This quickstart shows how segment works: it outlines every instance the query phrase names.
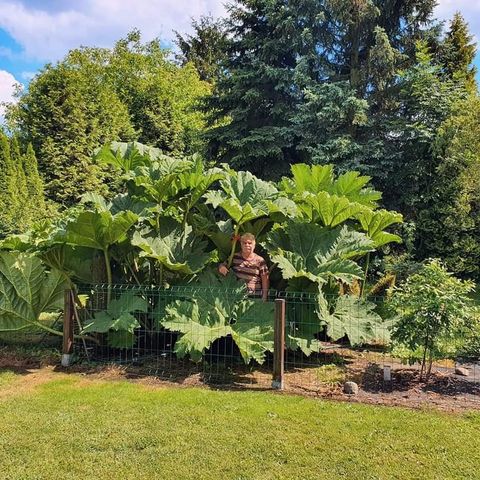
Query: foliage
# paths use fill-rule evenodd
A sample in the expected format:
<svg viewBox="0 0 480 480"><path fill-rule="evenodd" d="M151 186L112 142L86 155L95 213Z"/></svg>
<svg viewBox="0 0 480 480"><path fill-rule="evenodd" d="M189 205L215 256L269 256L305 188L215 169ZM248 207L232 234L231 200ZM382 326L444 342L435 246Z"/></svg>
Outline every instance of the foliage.
<svg viewBox="0 0 480 480"><path fill-rule="evenodd" d="M181 359L188 354L193 361L200 361L202 356L215 340L225 337L231 336L237 346L244 361L248 364L251 359L263 364L265 357L265 352L273 350L273 305L257 299L249 299L245 285L238 282L233 276L226 280L220 280L212 274L206 274L193 285L198 288L197 294L185 300L177 300L166 307L166 316L159 321L163 327L182 333L175 345L175 351Z"/></svg>
<svg viewBox="0 0 480 480"><path fill-rule="evenodd" d="M140 324L133 314L136 312L147 312L148 306L147 301L131 292L122 294L119 298L114 299L109 302L105 311L96 312L92 321L86 324L82 330L82 333L98 332L99 333L107 333L108 344L113 347L120 348L131 348L136 342L134 331Z"/></svg>
<svg viewBox="0 0 480 480"><path fill-rule="evenodd" d="M287 199L280 196L278 190L272 183L260 180L249 172L242 171L238 172L227 168L227 175L220 182L223 191L209 191L205 196L207 202L215 208L220 207L228 214L234 225L232 246L227 266L231 265L236 246L238 233L247 225L273 214L277 213L288 216L296 215L296 205ZM257 236L269 222L261 222L261 230L256 229Z"/></svg>
<svg viewBox="0 0 480 480"><path fill-rule="evenodd" d="M39 259L29 254L17 254L6 252L0 252L0 330L17 330L34 325L55 334L61 335L61 332L55 332L39 321L40 313L61 310L63 306L64 292L67 287L64 276L59 271L53 270L49 273L44 267Z"/></svg>
<svg viewBox="0 0 480 480"><path fill-rule="evenodd" d="M13 233L27 230L36 221L44 219L47 215L47 210L44 197L43 182L38 173L36 157L31 145L29 143L24 154L16 136L8 137L0 132L0 238Z"/></svg>
<svg viewBox="0 0 480 480"><path fill-rule="evenodd" d="M326 329L329 336L336 339L346 335L352 343L369 341L376 318L370 304L359 300L351 301L357 310L356 315L343 305L348 299L335 300L344 287L364 278L364 272L360 260L379 246L399 239L385 230L402 219L396 213L376 209L380 194L369 186L369 178L356 172L346 172L336 177L332 166L308 166L300 163L292 167L292 178L283 178L279 184L259 179L249 172L236 172L225 165L221 168L207 168L199 157L173 157L139 143L116 142L96 152L97 161L117 170L116 188L121 191L109 200L98 193L86 192L78 205L66 210L54 221L38 225L27 234L8 237L0 244L0 248L10 251L12 256L21 256L21 251L33 254L71 286L77 281L157 285L167 289L187 284L198 293L168 306L155 306L159 325L181 334L175 346L178 355L189 355L196 362L218 338L232 337L244 360L261 362L270 349L273 317L272 305L248 298L245 286L222 281L223 291L219 279L205 272L208 265L235 253L236 239L230 236L253 231L270 254L277 277L282 277L278 288L303 289L319 294L335 293L327 312L314 306L302 308L312 324L301 325L293 321L294 328L288 335L289 348L302 350L307 355L319 349L318 334ZM85 328L85 332L108 332L110 346L122 347L133 344L137 321L125 301L111 300L113 293L109 287L105 300L106 309ZM353 316L361 328L357 332L348 325ZM342 330L333 330L333 319L343 322Z"/></svg>
<svg viewBox="0 0 480 480"><path fill-rule="evenodd" d="M422 366L421 375L425 373L428 380L434 360L448 357L454 353L460 341L465 338L471 325L473 312L471 299L468 295L473 289L473 283L459 280L452 276L438 260L431 260L417 273L408 278L402 286L395 288L391 301L391 307L399 318L392 330L392 338L395 344L408 349L411 361L420 361Z"/></svg>
<svg viewBox="0 0 480 480"><path fill-rule="evenodd" d="M201 240L193 233L192 228L187 225L184 229L181 225L177 225L167 233L161 232L160 236L152 237L144 237L137 231L132 238L132 245L137 247L141 250L140 257L144 257L153 258L164 267L169 270L184 275L192 275L204 269L206 265L212 261L214 257L213 253L207 251L207 243ZM160 279L160 286L164 282Z"/></svg>
<svg viewBox="0 0 480 480"><path fill-rule="evenodd" d="M316 283L320 287L327 283L332 279L348 283L362 277L362 270L352 257L359 256L373 250L373 243L368 237L361 233L347 230L347 227L338 227L331 229L314 225L299 223L290 223L282 230L277 229L268 235L266 245L272 260L281 268L283 279L298 279L304 278Z"/></svg>
<svg viewBox="0 0 480 480"><path fill-rule="evenodd" d="M476 53L476 44L472 42L473 36L469 33L467 24L460 13L456 12L451 22L445 39L441 47L441 62L444 66L446 75L453 79L464 81L466 85L471 91L475 92L476 88L476 82L475 78L477 71L476 67L472 65L474 61Z"/></svg>
<svg viewBox="0 0 480 480"><path fill-rule="evenodd" d="M28 90L18 93L18 102L9 106L7 114L11 130L18 132L23 141L31 142L38 156L39 170L45 179L48 198L64 205L73 205L83 193L91 191L107 192L103 183L112 180L107 168L99 166L92 154L95 149L114 140L139 140L175 154L192 153L203 147L198 135L204 128L203 114L192 109L199 98L207 94L210 87L199 79L195 69L191 64L180 68L167 58L167 53L156 40L143 46L138 30L118 42L112 50L86 47L73 50L56 64L49 64L30 82Z"/></svg>
<svg viewBox="0 0 480 480"><path fill-rule="evenodd" d="M195 67L199 73L200 79L211 83L215 82L222 74L222 64L226 58L226 35L222 20L216 20L209 16L201 16L198 20L192 19L193 35L188 34L184 36L177 32L175 42L182 54L178 55L179 60L184 64L191 62Z"/></svg>
<svg viewBox="0 0 480 480"><path fill-rule="evenodd" d="M169 57L169 52L162 47L158 38L142 45L140 32L134 29L125 38L118 41L111 52L106 70L108 77L121 101L127 108L134 127L138 134L137 141L159 148L165 152L178 155L189 154L202 150L203 143L199 136L205 128L204 115L194 108L201 98L209 93L211 87L205 82L201 81L195 67L191 64L179 67Z"/></svg>
<svg viewBox="0 0 480 480"><path fill-rule="evenodd" d="M478 261L480 254L480 188L478 180L480 174L480 98L472 95L465 100L458 103L455 107L452 115L440 125L435 139L434 148L438 163L425 196L425 209L420 213L417 225L419 239L418 250L420 256L436 256L442 258L448 269L464 277L480 279L480 268Z"/></svg>
<svg viewBox="0 0 480 480"><path fill-rule="evenodd" d="M65 243L75 246L81 246L96 249L102 251L104 255L108 283L112 284L112 277L110 261L110 254L109 250L111 246L124 240L128 231L137 222L137 215L129 211L120 212L114 215L107 211L86 211L80 213L75 219L67 223L65 233Z"/></svg>
<svg viewBox="0 0 480 480"><path fill-rule="evenodd" d="M338 298L333 307L329 307L325 299L319 295L318 312L320 320L327 326L327 335L334 341L347 337L351 345L359 345L371 343L389 344L390 338L388 328L393 322L384 322L380 316L375 312L376 305L372 302L363 300L351 295L343 295Z"/></svg>
<svg viewBox="0 0 480 480"><path fill-rule="evenodd" d="M213 128L208 134L210 150L214 156L238 169L246 169L263 178L277 178L288 171L289 164L299 162L334 162L346 169L368 168L372 160L380 162L390 140L384 125L385 117L399 112L397 78L399 71L415 62L414 42L420 38L429 38L438 43L438 30L430 18L436 1L415 0L407 2L379 1L352 2L348 0L321 2L311 0L290 2L238 0L232 4L226 21L228 58L224 61L224 69L229 74L221 77L215 87L212 97L207 103ZM381 173L381 166L372 164L372 173Z"/></svg>

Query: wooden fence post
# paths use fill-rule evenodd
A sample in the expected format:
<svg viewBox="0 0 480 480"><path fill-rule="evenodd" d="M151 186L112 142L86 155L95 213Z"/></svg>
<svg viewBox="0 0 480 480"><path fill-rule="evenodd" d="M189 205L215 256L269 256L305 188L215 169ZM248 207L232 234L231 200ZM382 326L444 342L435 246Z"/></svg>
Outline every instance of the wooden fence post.
<svg viewBox="0 0 480 480"><path fill-rule="evenodd" d="M72 292L69 288L64 291L64 307L63 330L63 343L61 363L62 367L68 367L70 364L74 341L74 317Z"/></svg>
<svg viewBox="0 0 480 480"><path fill-rule="evenodd" d="M284 387L284 368L285 346L285 307L286 303L284 299L275 299L274 342L274 350L273 371L272 388L282 390Z"/></svg>

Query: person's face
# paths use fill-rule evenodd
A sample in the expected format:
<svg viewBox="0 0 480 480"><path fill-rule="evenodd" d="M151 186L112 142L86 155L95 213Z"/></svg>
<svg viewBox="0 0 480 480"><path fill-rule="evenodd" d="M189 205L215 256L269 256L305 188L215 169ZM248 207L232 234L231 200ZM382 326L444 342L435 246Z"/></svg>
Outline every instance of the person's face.
<svg viewBox="0 0 480 480"><path fill-rule="evenodd" d="M247 239L241 239L241 246L242 254L247 255L247 256L254 252L255 246L255 240Z"/></svg>

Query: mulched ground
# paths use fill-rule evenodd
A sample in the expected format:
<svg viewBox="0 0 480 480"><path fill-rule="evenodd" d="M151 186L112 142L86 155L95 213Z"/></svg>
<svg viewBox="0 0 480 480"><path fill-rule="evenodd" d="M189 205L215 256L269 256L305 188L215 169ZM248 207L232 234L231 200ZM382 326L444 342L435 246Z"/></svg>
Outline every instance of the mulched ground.
<svg viewBox="0 0 480 480"><path fill-rule="evenodd" d="M435 409L450 412L463 412L469 410L480 410L480 368L468 377L455 376L454 365L435 365L429 382L421 381L419 368L407 367L398 362L392 362L391 382L384 382L382 365L386 363L383 356L342 349L331 349L326 353L322 354L308 364L297 359L287 357L286 364L284 393L344 401L383 405L392 405L418 409ZM52 371L85 375L93 379L124 379L150 385L202 386L207 388L236 390L241 389L271 390L272 370L268 360L266 365L252 369L240 364L227 365L216 362L197 364L167 356L141 359L123 365L103 363L77 363L66 369L58 366L58 357L53 354L35 358L26 352L0 347L0 370L12 370L24 375L35 372L37 376L43 372L50 377ZM345 380L355 381L359 386L359 393L355 395L343 394L343 384Z"/></svg>

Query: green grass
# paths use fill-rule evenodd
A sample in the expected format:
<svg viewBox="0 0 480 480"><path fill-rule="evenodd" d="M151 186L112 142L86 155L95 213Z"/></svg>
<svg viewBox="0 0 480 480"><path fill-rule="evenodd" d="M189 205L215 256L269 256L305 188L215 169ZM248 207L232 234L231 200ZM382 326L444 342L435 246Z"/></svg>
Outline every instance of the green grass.
<svg viewBox="0 0 480 480"><path fill-rule="evenodd" d="M2 398L0 389L0 479L49 479L66 478L99 479L316 479L477 479L480 460L480 414L458 416L393 408L329 402L260 392L230 392L174 388L150 389L123 381L94 383L73 376L49 382L25 393L13 393Z"/></svg>
<svg viewBox="0 0 480 480"><path fill-rule="evenodd" d="M12 371L8 370L3 370L1 371L0 372L0 388L5 386L11 383L16 379L16 375Z"/></svg>

